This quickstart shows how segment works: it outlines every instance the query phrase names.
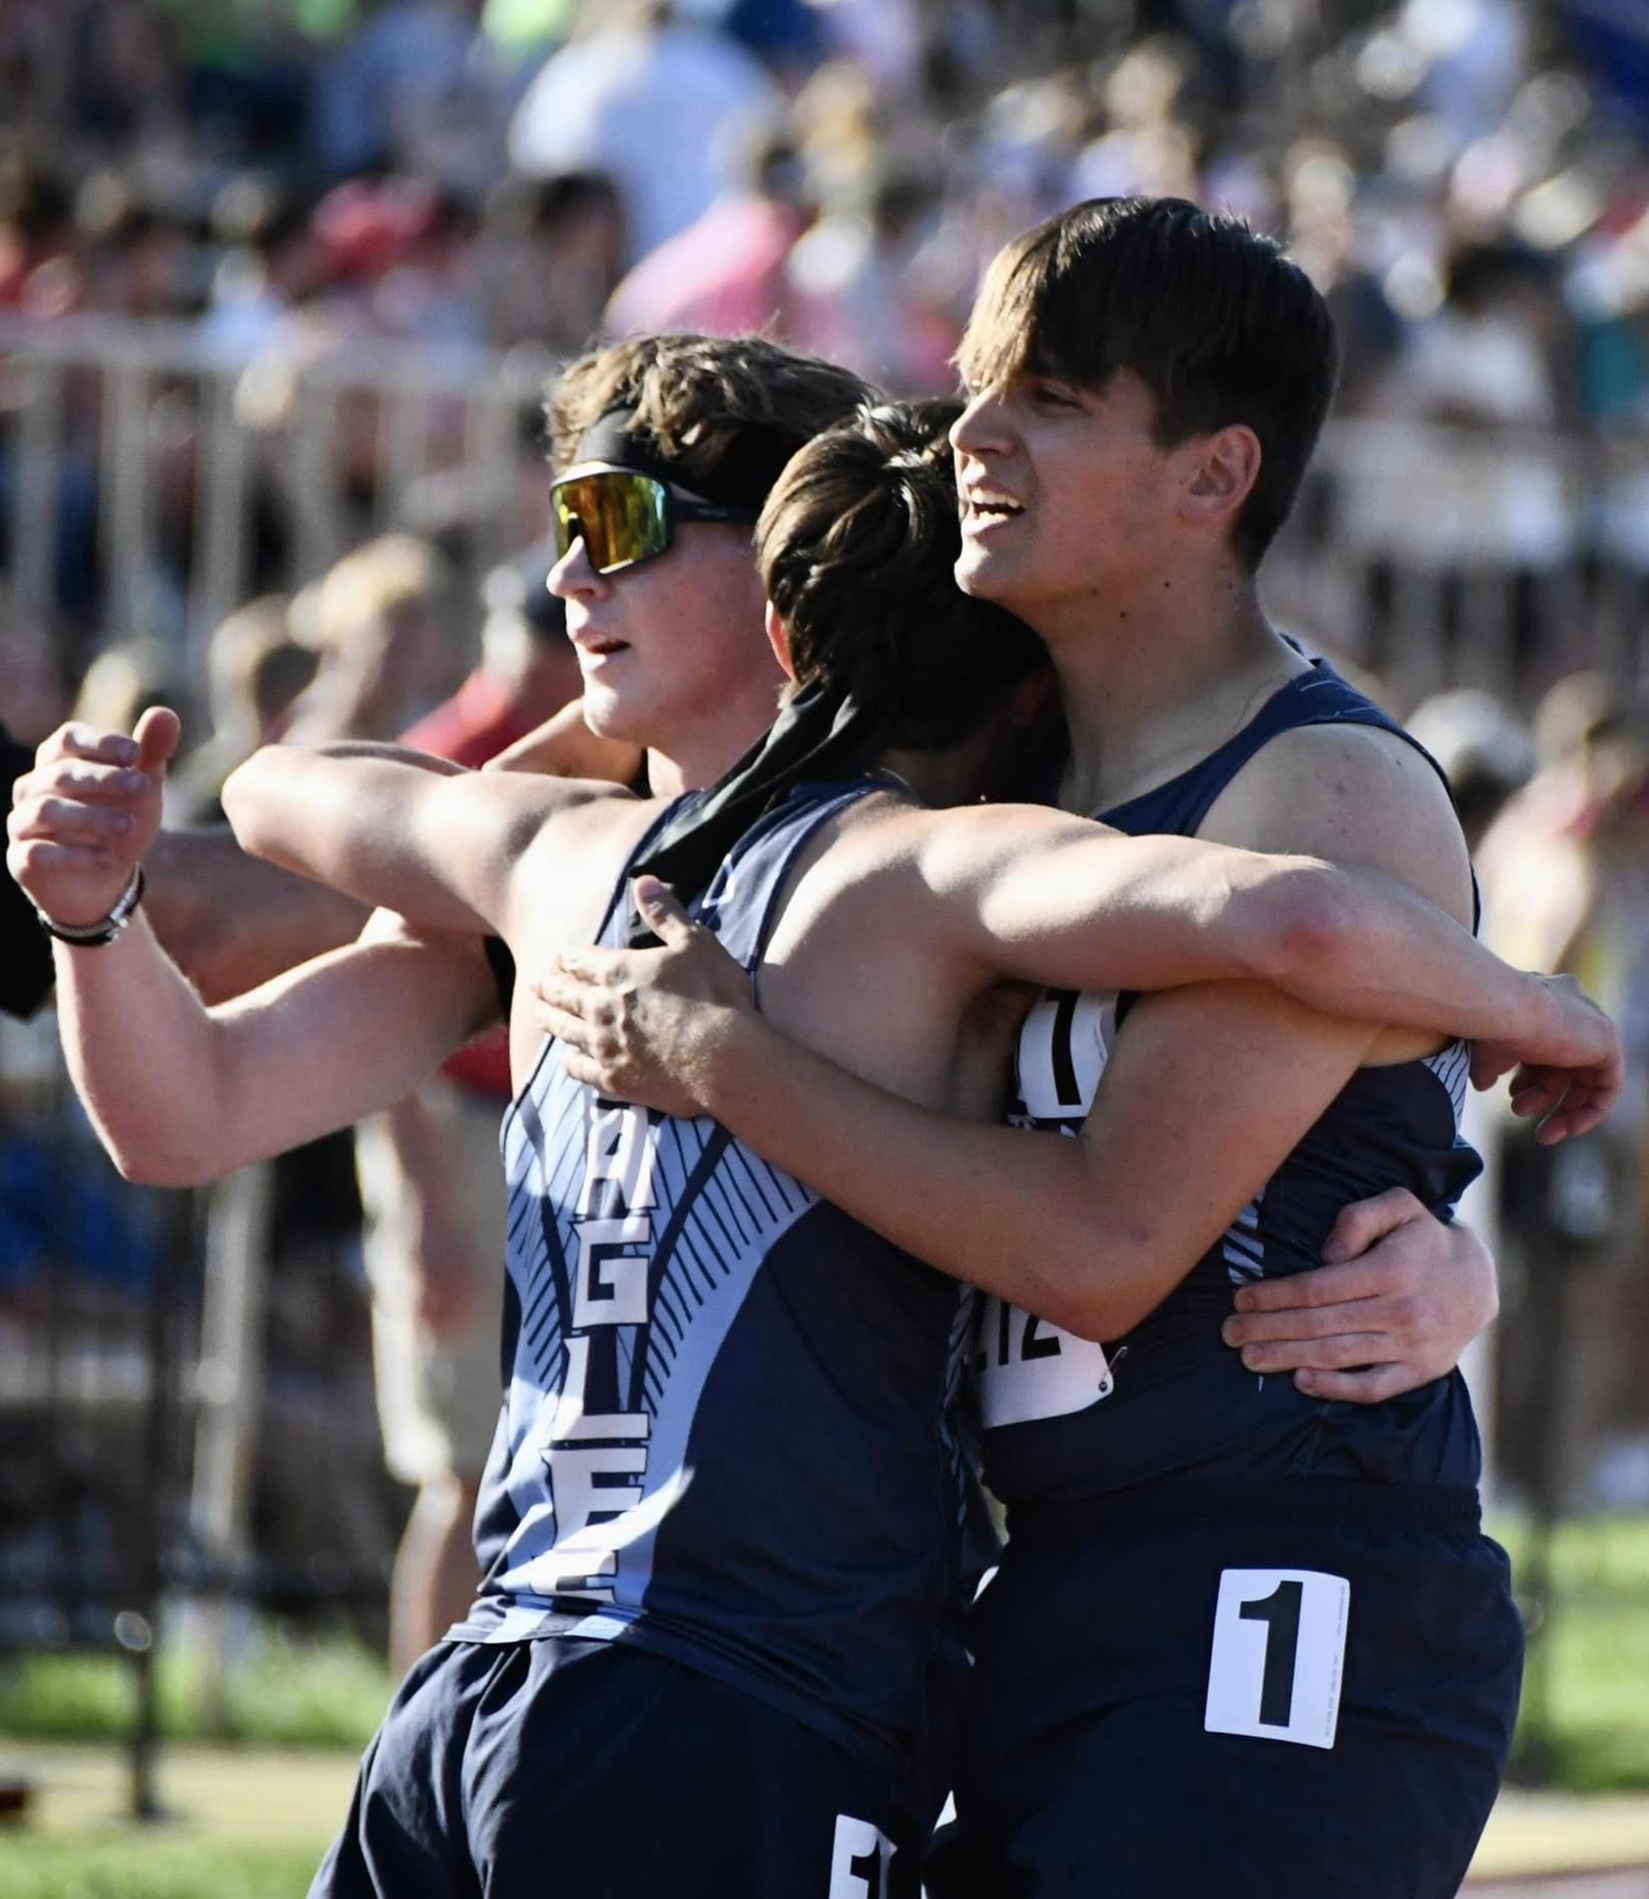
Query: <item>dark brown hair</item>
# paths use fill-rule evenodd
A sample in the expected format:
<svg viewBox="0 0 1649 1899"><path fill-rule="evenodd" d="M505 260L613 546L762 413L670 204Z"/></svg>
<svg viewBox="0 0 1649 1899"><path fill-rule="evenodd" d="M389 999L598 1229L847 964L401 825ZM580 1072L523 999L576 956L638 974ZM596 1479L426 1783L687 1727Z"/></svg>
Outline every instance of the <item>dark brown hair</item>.
<svg viewBox="0 0 1649 1899"><path fill-rule="evenodd" d="M1094 199L1066 210L1003 247L990 267L956 358L968 388L990 388L1021 375L1046 375L1095 389L1120 369L1139 377L1155 400L1155 440L1164 448L1236 423L1251 427L1262 447L1261 468L1232 530L1232 547L1250 570L1257 566L1291 509L1332 399L1338 368L1338 347L1328 306L1305 273L1283 256L1279 246L1233 215L1207 212L1182 199Z"/></svg>
<svg viewBox="0 0 1649 1899"><path fill-rule="evenodd" d="M863 407L851 423L818 436L790 460L756 526L757 561L768 597L787 626L797 686L826 679L892 698L898 708L892 742L921 750L956 744L1002 703L1006 688L1048 660L1040 640L1007 611L960 592L952 573L961 548L957 498L948 430L962 409L956 400L928 400Z"/></svg>

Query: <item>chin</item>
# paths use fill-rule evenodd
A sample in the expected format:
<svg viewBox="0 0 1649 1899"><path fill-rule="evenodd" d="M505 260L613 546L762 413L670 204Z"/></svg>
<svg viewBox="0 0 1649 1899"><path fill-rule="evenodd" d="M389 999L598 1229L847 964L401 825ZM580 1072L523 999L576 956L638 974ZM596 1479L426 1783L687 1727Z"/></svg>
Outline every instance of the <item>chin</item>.
<svg viewBox="0 0 1649 1899"><path fill-rule="evenodd" d="M955 582L961 591L972 597L1004 604L1003 593L1005 579L1000 562L994 562L988 552L969 548L965 543L953 569Z"/></svg>
<svg viewBox="0 0 1649 1899"><path fill-rule="evenodd" d="M645 744L647 739L636 731L636 727L647 723L644 710L627 703L625 696L601 685L585 682L582 699L584 725L596 736L622 742Z"/></svg>

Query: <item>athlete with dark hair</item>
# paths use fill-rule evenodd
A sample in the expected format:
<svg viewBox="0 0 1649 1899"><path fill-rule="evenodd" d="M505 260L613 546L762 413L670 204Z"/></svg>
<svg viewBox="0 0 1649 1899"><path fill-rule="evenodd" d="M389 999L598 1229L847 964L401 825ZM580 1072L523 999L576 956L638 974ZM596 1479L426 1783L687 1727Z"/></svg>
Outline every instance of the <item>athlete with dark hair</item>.
<svg viewBox="0 0 1649 1899"><path fill-rule="evenodd" d="M1306 1298L1344 1201L1382 1193L1393 1216L1418 1203L1445 1218L1478 1163L1458 1134L1470 1052L1458 1043L1327 1017L1272 994L1225 985L1143 998L1080 984L1054 986L1030 1012L1020 1038L1015 1123L1071 1137L1045 1142L940 1121L785 1043L667 899L652 906L664 952L569 956L544 986L547 1024L584 1049L573 1071L617 1097L707 1112L869 1224L991 1291L1011 1233L1063 1292L986 1304L977 1355L986 1478L1008 1507L1009 1549L970 1630L976 1665L957 1783L958 1826L929 1869L934 1895L1124 1892L1453 1896L1498 1789L1515 1717L1522 1645L1503 1554L1478 1533L1476 1424L1457 1371L1408 1391L1389 1367L1366 1373L1373 1340L1343 1339L1329 1369L1271 1377L1280 1322L1266 1314L1238 1359L1227 1307ZM1441 776L1387 715L1271 629L1258 603L1254 571L1291 505L1333 392L1336 348L1327 309L1305 276L1241 223L1177 201L1118 200L1078 205L1008 246L991 268L959 356L970 400L953 433L962 498L961 585L1018 615L1044 638L1058 674L1071 748L1048 793L1135 835L1172 833L1379 866L1469 924L1474 907L1469 864ZM1528 1073L1513 1088L1520 1113L1551 1110L1562 1085Z"/></svg>
<svg viewBox="0 0 1649 1899"><path fill-rule="evenodd" d="M921 1840L924 1729L960 1612L967 1483L948 1419L966 1336L967 1296L711 1122L613 1106L569 1076L520 1013L511 1031L518 1093L503 1132L511 1199L509 1389L477 1526L487 1577L472 1617L411 1676L364 1767L355 1814L321 1884L325 1892L444 1889L470 1866L497 1889L542 1859L564 1884L606 1891L885 1892L889 1849ZM953 585L958 538L943 405L880 408L804 447L770 493L756 535L776 652L797 683L772 733L709 792L667 802L510 775L442 777L397 758L277 746L257 754L225 787L226 809L248 849L440 928L494 928L533 967L568 940L623 941L628 880L645 864L667 866L774 1021L921 1107L958 1106L974 1014L1002 982L1151 985L1253 977L1376 1020L1512 1032L1532 1057L1595 1069L1596 1100L1571 1104L1577 1127L1607 1106L1613 1030L1576 992L1506 970L1440 914L1386 879L1164 837L1133 839L1042 807L919 804L976 794L1012 721L998 707L1043 659L1020 623ZM600 416L553 491L568 573L645 560L677 506L668 453L631 410ZM1077 1295L1011 1243L980 1284L1056 1313ZM638 693L668 631L613 644L615 694ZM1088 1295L1137 1318L1148 1288L1123 1271Z"/></svg>

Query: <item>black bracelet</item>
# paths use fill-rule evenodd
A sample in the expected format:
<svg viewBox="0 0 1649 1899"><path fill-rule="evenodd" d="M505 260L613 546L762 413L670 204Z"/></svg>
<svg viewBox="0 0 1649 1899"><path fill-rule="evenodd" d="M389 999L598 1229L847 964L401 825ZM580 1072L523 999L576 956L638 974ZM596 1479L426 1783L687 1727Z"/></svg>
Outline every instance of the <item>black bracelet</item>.
<svg viewBox="0 0 1649 1899"><path fill-rule="evenodd" d="M58 923L35 905L35 914L43 930L55 939L77 947L101 946L113 942L125 929L138 908L144 894L145 882L142 866L138 865L120 896L107 916L99 922L87 925L69 925Z"/></svg>

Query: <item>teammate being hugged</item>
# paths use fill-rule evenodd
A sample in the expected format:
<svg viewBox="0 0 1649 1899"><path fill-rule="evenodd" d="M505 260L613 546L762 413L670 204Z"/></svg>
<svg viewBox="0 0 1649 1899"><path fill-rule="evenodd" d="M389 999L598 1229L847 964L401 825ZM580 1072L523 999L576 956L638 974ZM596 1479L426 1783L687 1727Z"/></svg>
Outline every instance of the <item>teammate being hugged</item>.
<svg viewBox="0 0 1649 1899"><path fill-rule="evenodd" d="M327 1893L399 1891L433 1865L476 1868L501 1887L537 1864L602 1893L884 1892L914 1883L914 1856L934 1778L925 1756L965 1594L969 1480L949 1420L967 1339L968 1294L912 1257L904 1233L878 1234L712 1118L617 1106L571 1074L523 1010L511 1026L517 1095L503 1128L510 1201L509 1390L477 1523L486 1578L476 1610L409 1678L364 1768L354 1816L320 1884ZM529 968L580 939L626 956L630 880L646 870L676 882L737 1001L868 1079L903 1113L992 1112L1000 1075L971 1060L973 1030L999 985L1273 983L1312 1002L1435 1033L1446 1025L1521 1039L1514 1052L1562 1066L1607 1066L1614 1038L1594 1009L1563 988L1506 969L1438 911L1382 877L1171 837L1134 838L1043 807L923 804L978 795L1012 738L1045 656L1020 622L954 587L959 536L945 431L956 404L878 407L807 445L784 469L756 525L774 652L795 683L773 731L715 786L659 804L611 787L492 776L438 776L405 759L284 747L258 754L225 788L230 816L247 847L434 927L495 929ZM610 406L583 431L553 489L562 557L552 582L575 600L601 576L669 557L671 521L720 525L721 484L702 469L693 480L629 401ZM609 731L649 695L671 630L618 621L572 620L596 647ZM1021 1262L1039 1230L995 1222L1001 1258L978 1282L1016 1300L1049 1290ZM1126 1273L1109 1295L1124 1309L1142 1290ZM682 923L653 898L646 921Z"/></svg>
<svg viewBox="0 0 1649 1899"><path fill-rule="evenodd" d="M544 989L593 1082L640 1098L690 1098L882 1231L987 1291L976 1348L986 1478L1008 1507L1009 1550L970 1630L976 1666L957 1779L958 1823L928 1870L934 1898L1113 1891L1441 1899L1456 1892L1501 1780L1516 1711L1522 1646L1503 1553L1478 1531L1478 1437L1461 1377L1363 1369L1379 1357L1386 1301L1368 1300L1369 1335L1344 1339L1328 1368L1284 1378L1275 1308L1321 1263L1343 1202L1372 1195L1391 1218L1421 1206L1445 1220L1479 1163L1458 1133L1472 1053L1461 1041L1330 1016L1254 985L1221 984L1139 999L1127 984L1053 984L1020 1033L1016 1125L1070 1138L986 1133L911 1114L756 1025L684 935L651 960L565 959ZM1377 867L1469 926L1475 906L1467 856L1441 775L1387 715L1266 623L1254 576L1295 495L1333 393L1337 352L1328 311L1307 277L1241 222L1179 201L1111 200L1078 205L1008 246L993 265L959 355L970 399L952 433L962 500L961 585L1022 618L1045 639L1058 676L1071 745L1047 792L1138 837L1174 834ZM1580 1085L1526 1071L1512 1097L1554 1139L1588 1124L1619 1086L1616 1049ZM1480 1046L1479 1080L1506 1065Z"/></svg>

